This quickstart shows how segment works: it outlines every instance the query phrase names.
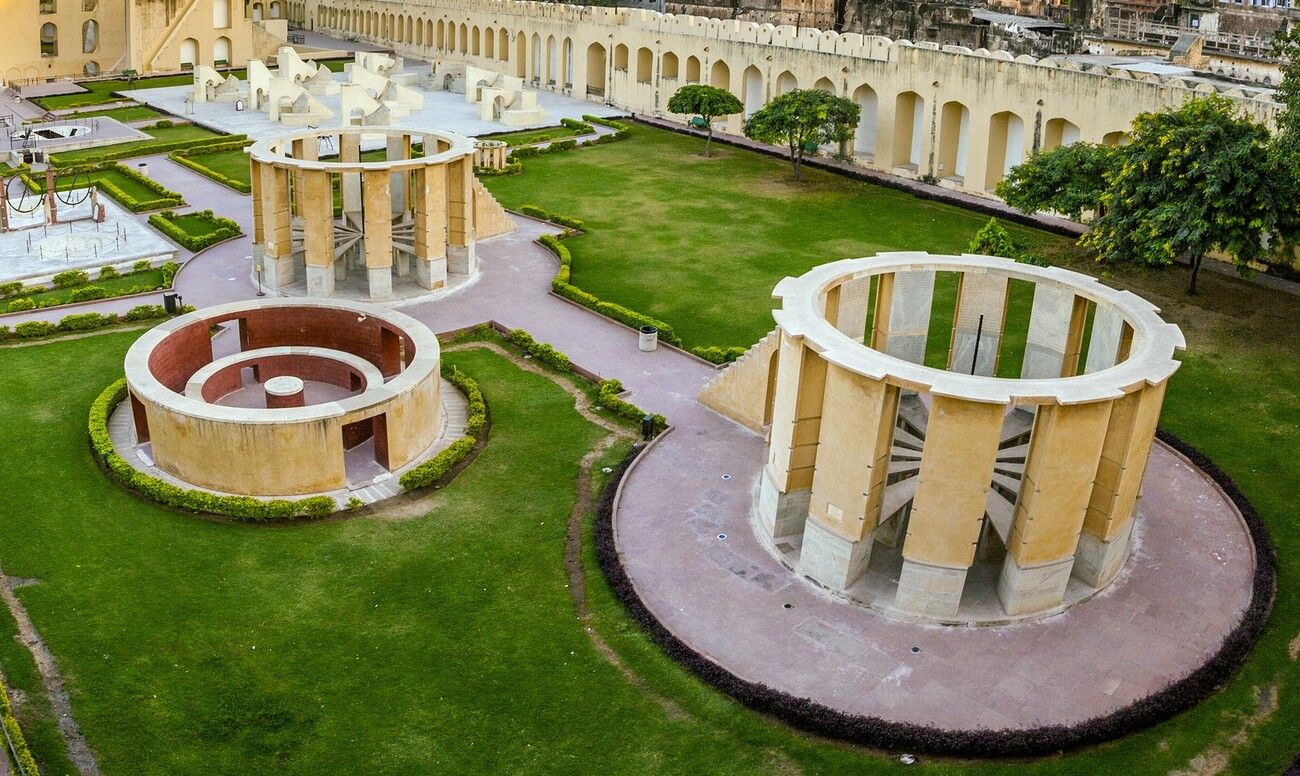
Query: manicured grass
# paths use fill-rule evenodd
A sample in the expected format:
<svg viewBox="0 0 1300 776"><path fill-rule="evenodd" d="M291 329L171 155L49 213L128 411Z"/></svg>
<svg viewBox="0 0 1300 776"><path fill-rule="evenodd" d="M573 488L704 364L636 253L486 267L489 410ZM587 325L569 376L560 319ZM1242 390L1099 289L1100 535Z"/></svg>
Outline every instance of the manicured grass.
<svg viewBox="0 0 1300 776"><path fill-rule="evenodd" d="M208 153L197 153L189 155L189 159L233 180L251 184L251 177L249 155L242 149L230 149Z"/></svg>
<svg viewBox="0 0 1300 776"><path fill-rule="evenodd" d="M108 151L125 153L138 148L140 154L148 154L157 152L151 147L158 142L196 141L210 141L224 135L190 123L170 126L143 128L141 131L150 136L153 140L142 140L108 146L93 147L58 153L56 165L62 167L100 158Z"/></svg>
<svg viewBox="0 0 1300 776"><path fill-rule="evenodd" d="M12 693L21 693L19 702L13 704L15 716L32 753L47 774L73 774L77 771L69 760L59 732L57 718L45 693L40 675L30 652L20 639L17 624L6 607L0 606L0 668L3 672L5 683ZM0 762L10 762L6 749L0 756Z"/></svg>
<svg viewBox="0 0 1300 776"><path fill-rule="evenodd" d="M142 272L126 274L115 278L99 279L96 275L96 271L91 271L91 280L89 284L103 289L109 293L107 298L134 293L135 289L151 290L161 286L163 282L163 269L153 268ZM10 299L0 300L0 312L11 299L30 298L39 303L62 304L67 302L69 296L80 287L56 288L29 294L24 292L16 295Z"/></svg>
<svg viewBox="0 0 1300 776"><path fill-rule="evenodd" d="M827 261L889 250L961 252L989 217L810 169L806 185L792 182L787 165L768 157L721 147L710 160L698 155L703 141L638 126L630 140L525 160L525 174L483 178L492 193L508 208L532 204L584 220L589 233L565 242L574 255L572 283L602 298L669 322L688 345L748 346L772 328L770 290L784 275L796 275ZM1038 252L1053 255L1074 250L1067 240L1036 231L1012 227L1013 234Z"/></svg>
<svg viewBox="0 0 1300 776"><path fill-rule="evenodd" d="M112 118L122 122L141 121L151 119L163 118L166 114L145 105L132 105L123 107L100 110L94 110L74 113L64 117L81 119L85 118L102 117Z"/></svg>
<svg viewBox="0 0 1300 776"><path fill-rule="evenodd" d="M584 220L590 231L565 243L573 252L573 283L603 298L667 320L689 344L748 345L773 327L768 296L778 279L827 261L900 248L959 253L987 217L811 170L807 185L793 184L785 163L732 148L721 149L721 159L705 160L697 156L702 141L637 126L633 138L622 143L529 159L521 176L484 179L495 195L511 208L531 203ZM1300 299L1210 273L1200 297L1186 297L1184 269L1099 268L1067 240L1031 230L1008 227L1023 246L1148 298L1185 331L1189 345L1183 368L1171 381L1162 423L1213 457L1243 487L1269 528L1280 557L1278 602L1263 638L1239 677L1201 706L1155 729L1091 752L1035 763L1024 771L1075 773L1162 773L1179 768L1207 748L1223 747L1237 773L1278 772L1299 746L1292 720L1300 719L1300 665L1287 651L1300 629L1300 549L1294 493L1300 478L1300 328ZM927 364L945 360L956 283L939 275ZM1024 338L1007 341L998 373L1016 374ZM1013 286L1008 328L1027 318L1029 296ZM672 675L654 650L647 650L645 671ZM1275 709L1260 697L1277 698ZM1246 724L1263 707L1262 719Z"/></svg>
<svg viewBox="0 0 1300 776"><path fill-rule="evenodd" d="M58 191L67 191L71 189L81 189L106 182L121 191L128 198L124 200L116 197L113 198L128 209L137 212L136 203L156 202L163 196L129 175L124 174L119 170L112 167L102 170L95 170L84 175L61 174L56 179L55 186ZM38 173L31 176L36 185L36 190L44 191L44 174ZM101 192L112 195L114 190L107 188L101 188ZM180 197L179 193L171 192L173 196ZM184 205L183 201L172 206Z"/></svg>
<svg viewBox="0 0 1300 776"><path fill-rule="evenodd" d="M189 250L196 252L222 241L240 235L241 231L237 222L214 214L211 210L197 211L181 214L168 210L149 216L150 224Z"/></svg>
<svg viewBox="0 0 1300 776"><path fill-rule="evenodd" d="M555 126L487 136L485 139L504 141L508 146L515 147L574 137L587 133L571 127L563 126Z"/></svg>
<svg viewBox="0 0 1300 776"><path fill-rule="evenodd" d="M138 79L129 85L124 79L112 79L97 81L90 81L79 83L89 91L81 93L34 98L33 102L48 110L55 110L105 104L119 101L126 98L115 95L113 92L193 84L193 77L190 73L177 75L153 77Z"/></svg>

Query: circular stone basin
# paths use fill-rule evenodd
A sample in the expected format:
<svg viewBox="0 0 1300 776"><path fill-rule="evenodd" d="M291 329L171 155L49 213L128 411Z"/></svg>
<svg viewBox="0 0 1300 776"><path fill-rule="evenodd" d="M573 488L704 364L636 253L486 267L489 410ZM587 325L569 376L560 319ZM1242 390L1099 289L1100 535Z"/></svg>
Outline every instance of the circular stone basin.
<svg viewBox="0 0 1300 776"><path fill-rule="evenodd" d="M103 241L100 237L87 235L54 235L41 240L36 244L37 252L43 256L86 256L102 251Z"/></svg>
<svg viewBox="0 0 1300 776"><path fill-rule="evenodd" d="M305 387L304 381L297 377L286 375L269 378L264 384L264 388L267 394L279 397L292 396L302 392Z"/></svg>

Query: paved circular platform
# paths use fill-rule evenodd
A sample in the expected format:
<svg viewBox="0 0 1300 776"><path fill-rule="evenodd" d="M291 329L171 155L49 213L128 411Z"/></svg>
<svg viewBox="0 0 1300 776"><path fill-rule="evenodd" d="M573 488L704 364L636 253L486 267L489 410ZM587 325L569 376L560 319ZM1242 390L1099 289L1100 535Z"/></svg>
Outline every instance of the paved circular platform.
<svg viewBox="0 0 1300 776"><path fill-rule="evenodd" d="M1212 480L1164 443L1154 446L1140 509L1135 550L1119 579L1105 591L1063 613L1035 621L1002 626L960 627L900 621L832 597L794 574L771 555L751 529L752 488L762 461L762 439L718 415L663 437L628 473L614 517L617 547L624 568L644 605L678 639L736 676L840 711L949 730L1022 729L1078 722L1115 712L1193 672L1217 651L1250 604L1255 561L1252 539L1236 507Z"/></svg>

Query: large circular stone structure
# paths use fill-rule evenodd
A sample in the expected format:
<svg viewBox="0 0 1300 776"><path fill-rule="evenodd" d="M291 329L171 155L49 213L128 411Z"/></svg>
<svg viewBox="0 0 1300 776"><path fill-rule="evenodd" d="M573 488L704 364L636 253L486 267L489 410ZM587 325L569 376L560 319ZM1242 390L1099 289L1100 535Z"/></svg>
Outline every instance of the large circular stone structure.
<svg viewBox="0 0 1300 776"><path fill-rule="evenodd" d="M1180 330L1160 319L1156 307L1129 293L1112 290L1091 277L1057 268L1041 268L993 257L899 253L827 264L777 285L779 347L765 414L770 430L756 513L762 532L799 574L843 594L868 573L875 544L901 549L901 563L858 597L888 611L944 621L970 621L959 612L971 568L979 561L1001 565L995 584L1004 619L1049 612L1087 596L1112 580L1128 556L1133 517L1168 378L1179 367L1172 354L1185 345ZM951 273L957 297L938 366L930 342L937 273ZM1027 284L1020 292L1032 295L1031 313L1019 332L1006 324L1012 282ZM1014 338L1024 345L1019 377L1008 377L999 360Z"/></svg>
<svg viewBox="0 0 1300 776"><path fill-rule="evenodd" d="M365 295L376 300L393 298L396 286L417 287L427 292L464 282L476 275L476 181L473 174L474 141L452 133L369 126L306 130L255 143L250 147L254 226L254 270L264 287L275 292L331 298L352 273L363 274ZM383 151L383 159L362 161L362 149Z"/></svg>
<svg viewBox="0 0 1300 776"><path fill-rule="evenodd" d="M146 333L127 351L125 371L136 438L159 469L180 480L215 492L260 496L292 496L336 491L348 487L351 466L394 473L430 452L441 429L440 347L428 327L403 314L368 304L330 300L274 299L217 306L171 319ZM238 348L216 346L234 337L211 338L212 328L233 323L238 329Z"/></svg>

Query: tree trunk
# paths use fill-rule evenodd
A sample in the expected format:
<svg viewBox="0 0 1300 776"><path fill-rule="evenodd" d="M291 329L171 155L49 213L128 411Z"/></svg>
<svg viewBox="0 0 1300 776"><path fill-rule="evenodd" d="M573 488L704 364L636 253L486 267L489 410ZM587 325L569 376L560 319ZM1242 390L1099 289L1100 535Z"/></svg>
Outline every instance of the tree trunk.
<svg viewBox="0 0 1300 776"><path fill-rule="evenodd" d="M802 180L801 159L801 147L792 142L790 142L789 147L795 180Z"/></svg>
<svg viewBox="0 0 1300 776"><path fill-rule="evenodd" d="M711 121L708 123L708 130L706 138L706 143L704 155L706 158L710 157L710 148L713 131Z"/></svg>
<svg viewBox="0 0 1300 776"><path fill-rule="evenodd" d="M1188 290L1188 294L1194 296L1197 294L1197 280L1203 257L1203 255L1199 254L1191 257L1191 270Z"/></svg>

